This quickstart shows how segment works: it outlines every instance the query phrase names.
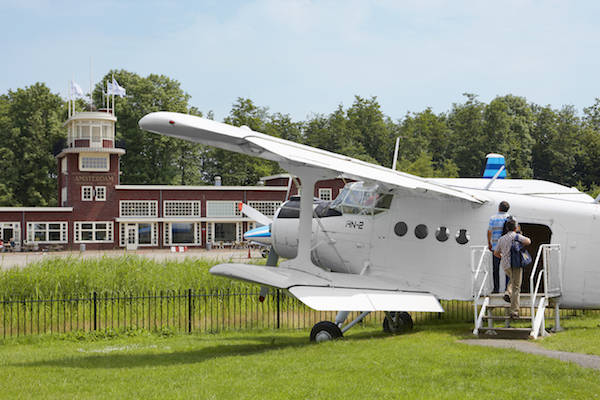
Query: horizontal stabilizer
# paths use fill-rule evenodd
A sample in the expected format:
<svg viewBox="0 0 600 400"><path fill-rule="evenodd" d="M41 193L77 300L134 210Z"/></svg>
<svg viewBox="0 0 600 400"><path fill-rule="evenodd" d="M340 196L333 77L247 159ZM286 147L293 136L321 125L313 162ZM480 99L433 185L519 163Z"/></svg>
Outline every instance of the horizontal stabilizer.
<svg viewBox="0 0 600 400"><path fill-rule="evenodd" d="M368 311L409 311L432 312L442 312L444 311L437 299L431 294L425 293L387 291L323 287L296 286L289 289L292 294L309 307L319 311L332 311L345 310Z"/></svg>

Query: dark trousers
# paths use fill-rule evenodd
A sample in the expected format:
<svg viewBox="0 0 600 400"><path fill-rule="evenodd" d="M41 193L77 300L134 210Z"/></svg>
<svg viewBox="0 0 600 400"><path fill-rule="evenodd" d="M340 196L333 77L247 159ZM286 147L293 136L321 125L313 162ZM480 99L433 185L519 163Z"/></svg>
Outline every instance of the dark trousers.
<svg viewBox="0 0 600 400"><path fill-rule="evenodd" d="M506 280L506 282L505 286L508 287L509 279L509 277L503 273L505 272L500 270L500 259L495 256L493 256L493 293L498 293L499 291L500 273L505 276Z"/></svg>

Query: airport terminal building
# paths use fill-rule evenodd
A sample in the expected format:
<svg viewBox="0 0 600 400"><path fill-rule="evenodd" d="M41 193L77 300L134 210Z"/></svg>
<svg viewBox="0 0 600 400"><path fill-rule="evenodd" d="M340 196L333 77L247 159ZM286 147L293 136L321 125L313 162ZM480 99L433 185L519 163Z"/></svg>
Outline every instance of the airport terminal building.
<svg viewBox="0 0 600 400"><path fill-rule="evenodd" d="M239 246L243 244L243 233L255 226L255 222L239 212L238 203L245 202L271 218L290 192L295 195L296 187L289 175L284 174L262 178L257 186L222 186L218 179L213 186L120 185L119 157L125 153L125 149L115 148L115 127L116 119L111 110L73 112L65 123L68 132L67 147L56 156L58 167L58 200L61 207L0 207L0 237L7 245L12 239L16 250L40 250L79 249L83 243L87 249L142 248L164 248L174 246L203 247ZM340 179L317 182L315 196L328 201L335 198L344 184Z"/></svg>

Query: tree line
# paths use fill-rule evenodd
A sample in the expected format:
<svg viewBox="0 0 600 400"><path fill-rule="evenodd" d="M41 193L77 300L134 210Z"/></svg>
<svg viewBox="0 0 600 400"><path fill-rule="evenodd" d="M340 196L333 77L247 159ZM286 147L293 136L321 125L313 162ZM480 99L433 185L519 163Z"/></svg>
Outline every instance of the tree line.
<svg viewBox="0 0 600 400"><path fill-rule="evenodd" d="M570 104L557 108L533 104L522 97L511 95L499 96L488 103L481 102L475 94L465 93L463 102L454 104L447 112L435 113L429 108L419 112L410 112L396 120L384 115L376 97L364 98L356 95L350 107L340 105L329 114L312 114L304 121L294 121L289 114L274 112L245 98L237 98L224 122L238 126L246 125L253 130L386 166L391 166L396 138L400 138L398 170L425 177L480 177L483 170L486 154L493 152L505 155L509 177L542 179L576 187L595 195L600 189L600 98L580 113ZM101 82L115 78L127 91L127 96L115 100L117 145L127 150L121 161L121 184L169 184L186 185L213 184L215 176L221 176L224 185L254 185L260 177L283 172L275 163L142 131L137 124L141 117L152 111L173 111L213 118L211 111L205 114L190 104L190 97L177 81L163 75L142 76L123 70L112 70L107 73ZM66 144L66 129L63 124L67 117L67 103L41 82L27 87L9 91L0 97L0 206L53 206L57 204L57 164L54 157ZM92 94L95 104L104 104L103 83L98 83ZM79 99L78 109L83 110L87 105Z"/></svg>

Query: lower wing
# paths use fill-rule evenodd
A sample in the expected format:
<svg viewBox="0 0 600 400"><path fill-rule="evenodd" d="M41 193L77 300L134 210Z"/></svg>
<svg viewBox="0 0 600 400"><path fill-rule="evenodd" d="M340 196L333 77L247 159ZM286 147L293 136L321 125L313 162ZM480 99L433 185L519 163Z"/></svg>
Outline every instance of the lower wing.
<svg viewBox="0 0 600 400"><path fill-rule="evenodd" d="M295 269L282 267L263 267L245 264L220 264L210 269L211 274L222 276L287 290L306 305L316 310L323 311L407 311L440 312L444 311L436 297L431 293L412 291L406 288L402 288L392 283L368 276L332 272L324 273L319 276Z"/></svg>

